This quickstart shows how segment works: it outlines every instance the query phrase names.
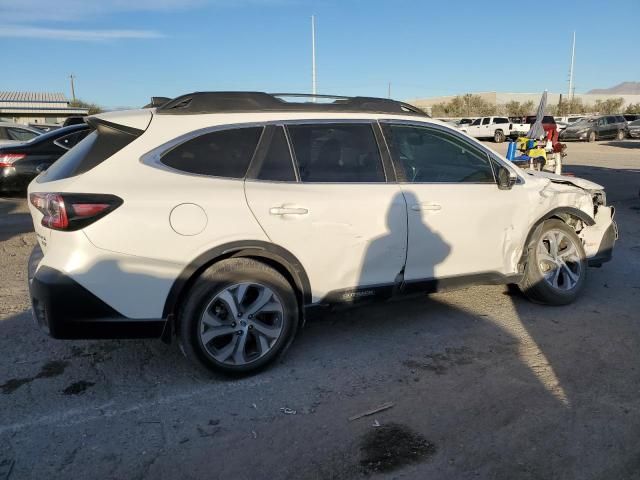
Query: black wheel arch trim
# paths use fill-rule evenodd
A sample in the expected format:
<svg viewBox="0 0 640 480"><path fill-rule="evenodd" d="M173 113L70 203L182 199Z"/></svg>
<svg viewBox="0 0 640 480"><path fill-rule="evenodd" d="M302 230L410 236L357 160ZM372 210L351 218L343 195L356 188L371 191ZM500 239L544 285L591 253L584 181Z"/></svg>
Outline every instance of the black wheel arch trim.
<svg viewBox="0 0 640 480"><path fill-rule="evenodd" d="M280 246L265 241L256 240L252 241L237 241L224 244L211 249L201 254L186 266L174 282L167 296L163 311L163 317L166 318L170 315L175 315L183 296L199 273L214 263L223 259L241 256L267 260L276 263L285 268L294 283L302 302L301 309L306 304L311 303L311 286L307 275L301 263L292 253Z"/></svg>
<svg viewBox="0 0 640 480"><path fill-rule="evenodd" d="M595 224L595 220L582 210L572 207L558 207L551 210L538 219L530 228L524 246L519 264L524 265L527 259L532 240L536 233L543 223L543 222L552 218L562 219L560 215L569 215L577 218L584 222L587 226L591 226Z"/></svg>

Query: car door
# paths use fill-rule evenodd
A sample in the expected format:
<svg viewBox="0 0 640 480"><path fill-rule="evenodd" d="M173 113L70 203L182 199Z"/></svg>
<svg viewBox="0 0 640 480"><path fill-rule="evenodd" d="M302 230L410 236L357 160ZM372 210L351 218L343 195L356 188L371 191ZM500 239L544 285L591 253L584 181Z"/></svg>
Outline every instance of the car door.
<svg viewBox="0 0 640 480"><path fill-rule="evenodd" d="M464 128L467 134L475 138L479 138L481 136L482 120L483 119L479 118L474 120L471 124Z"/></svg>
<svg viewBox="0 0 640 480"><path fill-rule="evenodd" d="M510 190L501 190L497 187L490 158L482 148L452 130L439 127L404 123L384 122L383 127L401 186L407 202L409 238L404 278L408 285L422 285L423 281L461 278L480 275L492 277L514 274L514 245L521 241L516 239L526 226L527 216L519 214L518 210L528 203L527 193L517 184Z"/></svg>
<svg viewBox="0 0 640 480"><path fill-rule="evenodd" d="M246 198L253 213L268 237L275 244L286 249L297 258L305 269L311 285L313 301L350 302L362 298L390 294L405 262L407 238L407 217L406 204L398 184L386 181L394 178L388 154L384 163L376 137L377 126L368 121L356 122L340 121L332 122L314 121L293 123L269 127L255 157L245 184Z"/></svg>
<svg viewBox="0 0 640 480"><path fill-rule="evenodd" d="M493 131L494 131L492 123L492 118L490 117L486 117L482 119L481 133L480 138L486 138L493 137Z"/></svg>

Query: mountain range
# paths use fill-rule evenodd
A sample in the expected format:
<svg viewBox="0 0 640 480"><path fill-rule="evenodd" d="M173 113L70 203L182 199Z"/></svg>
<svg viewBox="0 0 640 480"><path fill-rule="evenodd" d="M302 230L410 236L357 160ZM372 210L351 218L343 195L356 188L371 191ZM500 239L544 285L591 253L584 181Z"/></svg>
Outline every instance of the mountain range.
<svg viewBox="0 0 640 480"><path fill-rule="evenodd" d="M640 82L626 81L628 82L623 82L615 86L609 88L599 89L593 89L587 92L589 94L608 94L627 95L631 94L636 95L640 95Z"/></svg>

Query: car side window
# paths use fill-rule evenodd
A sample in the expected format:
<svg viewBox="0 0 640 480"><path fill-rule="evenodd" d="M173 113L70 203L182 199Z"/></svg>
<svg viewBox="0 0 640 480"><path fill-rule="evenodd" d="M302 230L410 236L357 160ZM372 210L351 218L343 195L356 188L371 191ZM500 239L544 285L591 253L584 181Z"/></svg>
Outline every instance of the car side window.
<svg viewBox="0 0 640 480"><path fill-rule="evenodd" d="M482 125L487 125L489 124L491 119L487 117L482 120Z"/></svg>
<svg viewBox="0 0 640 480"><path fill-rule="evenodd" d="M90 132L90 130L82 130L78 132L74 132L59 138L59 139L54 141L55 144L67 150L72 148L87 136Z"/></svg>
<svg viewBox="0 0 640 480"><path fill-rule="evenodd" d="M470 125L471 126L476 126L480 125L481 121L481 119L477 119L473 121Z"/></svg>
<svg viewBox="0 0 640 480"><path fill-rule="evenodd" d="M291 125L287 126L295 156L301 182L371 183L385 182L386 179L378 147L371 124L311 124L309 125Z"/></svg>
<svg viewBox="0 0 640 480"><path fill-rule="evenodd" d="M162 163L174 169L189 173L237 179L244 178L264 127L247 127L216 131L204 134L178 145L164 154L161 158Z"/></svg>
<svg viewBox="0 0 640 480"><path fill-rule="evenodd" d="M385 125L384 129L393 157L403 171L405 180L412 183L495 183L493 171L487 154L458 136L435 129L405 125Z"/></svg>
<svg viewBox="0 0 640 480"><path fill-rule="evenodd" d="M259 180L272 181L286 181L295 182L296 178L291 154L283 126L278 126L273 133L267 151L259 167L255 178Z"/></svg>
<svg viewBox="0 0 640 480"><path fill-rule="evenodd" d="M28 130L17 128L7 127L7 134L9 139L19 141L28 141L38 136L37 134Z"/></svg>
<svg viewBox="0 0 640 480"><path fill-rule="evenodd" d="M5 140L9 139L6 132L6 128L4 127L0 127L0 140Z"/></svg>
<svg viewBox="0 0 640 480"><path fill-rule="evenodd" d="M505 118L496 118L494 122L494 123L499 124L505 124L509 123L509 120Z"/></svg>
<svg viewBox="0 0 640 480"><path fill-rule="evenodd" d="M606 121L605 118L599 118L597 124L598 126L602 126L606 125Z"/></svg>

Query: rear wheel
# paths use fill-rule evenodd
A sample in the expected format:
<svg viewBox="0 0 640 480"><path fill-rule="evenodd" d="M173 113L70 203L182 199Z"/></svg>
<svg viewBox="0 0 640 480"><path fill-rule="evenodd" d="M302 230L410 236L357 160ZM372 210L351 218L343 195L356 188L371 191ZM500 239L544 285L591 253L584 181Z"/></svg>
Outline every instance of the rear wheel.
<svg viewBox="0 0 640 480"><path fill-rule="evenodd" d="M595 142L596 138L596 134L595 131L591 131L588 135L588 141L591 142Z"/></svg>
<svg viewBox="0 0 640 480"><path fill-rule="evenodd" d="M496 130L494 133L494 142L496 143L500 143L504 142L505 138L505 135L503 131L501 130Z"/></svg>
<svg viewBox="0 0 640 480"><path fill-rule="evenodd" d="M572 228L560 220L553 219L545 221L533 241L533 246L529 251L524 278L518 286L529 299L536 302L551 305L564 305L573 302L578 296L584 287L587 269L587 262L582 243Z"/></svg>
<svg viewBox="0 0 640 480"><path fill-rule="evenodd" d="M226 373L247 373L259 370L274 360L286 347L294 337L298 327L298 307L295 294L290 284L278 271L256 260L245 258L236 258L222 261L210 267L196 280L187 297L179 316L179 339L182 350L189 359L211 370Z"/></svg>
<svg viewBox="0 0 640 480"><path fill-rule="evenodd" d="M625 136L625 132L623 130L619 130L617 133L616 138L618 140L624 140Z"/></svg>

